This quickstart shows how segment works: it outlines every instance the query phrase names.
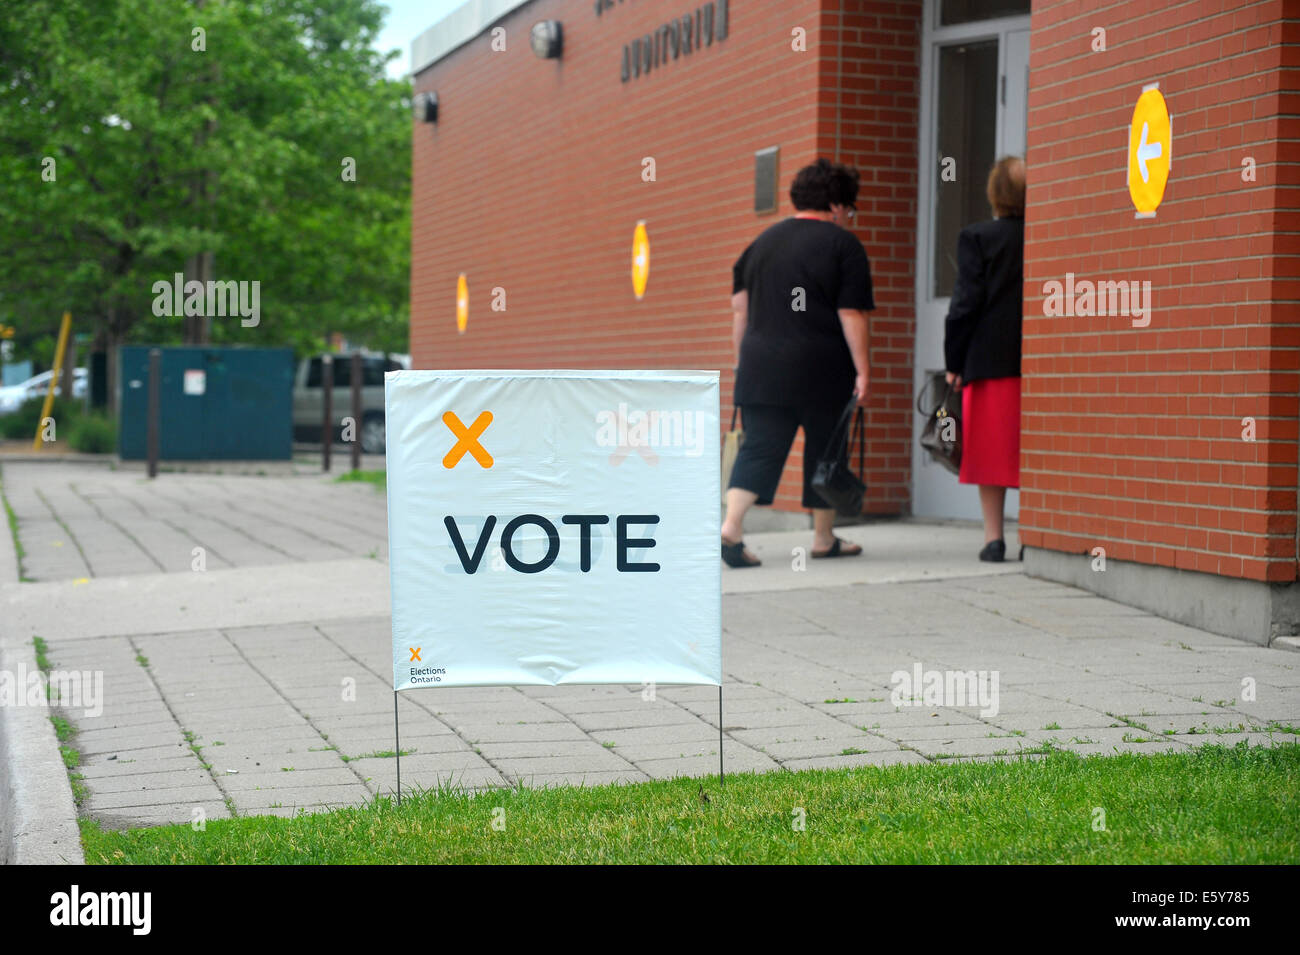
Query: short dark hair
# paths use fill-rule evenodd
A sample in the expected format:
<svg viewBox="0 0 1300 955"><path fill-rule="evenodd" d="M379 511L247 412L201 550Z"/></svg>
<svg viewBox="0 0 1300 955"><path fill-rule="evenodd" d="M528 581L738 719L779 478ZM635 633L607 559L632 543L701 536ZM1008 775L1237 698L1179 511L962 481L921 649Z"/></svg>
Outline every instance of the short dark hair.
<svg viewBox="0 0 1300 955"><path fill-rule="evenodd" d="M801 169L795 177L790 190L790 198L796 210L829 211L832 205L843 205L854 209L857 199L860 175L858 170L839 163L832 163L824 158L818 158L816 162Z"/></svg>

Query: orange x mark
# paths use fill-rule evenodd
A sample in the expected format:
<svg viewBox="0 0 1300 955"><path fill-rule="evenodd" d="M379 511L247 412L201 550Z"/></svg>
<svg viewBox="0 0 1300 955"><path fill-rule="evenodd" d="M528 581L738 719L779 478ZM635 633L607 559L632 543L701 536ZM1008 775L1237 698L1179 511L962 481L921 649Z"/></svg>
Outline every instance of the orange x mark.
<svg viewBox="0 0 1300 955"><path fill-rule="evenodd" d="M408 648L411 654L410 662L422 662L420 655L422 648Z"/></svg>
<svg viewBox="0 0 1300 955"><path fill-rule="evenodd" d="M443 459L444 467L450 469L455 467L467 451L485 469L491 468L494 462L492 457L477 439L494 419L491 411L483 411L468 429L454 412L448 411L443 416L444 422L458 440Z"/></svg>

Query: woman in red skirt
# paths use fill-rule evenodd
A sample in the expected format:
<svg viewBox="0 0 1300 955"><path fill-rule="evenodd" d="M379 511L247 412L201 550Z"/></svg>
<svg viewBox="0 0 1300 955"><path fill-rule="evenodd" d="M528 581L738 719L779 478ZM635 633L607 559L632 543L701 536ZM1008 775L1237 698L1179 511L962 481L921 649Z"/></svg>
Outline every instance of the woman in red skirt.
<svg viewBox="0 0 1300 955"><path fill-rule="evenodd" d="M1004 157L995 164L987 181L987 195L996 218L966 227L960 233L958 247L958 275L945 325L945 357L948 381L962 390L963 425L960 482L979 485L986 543L979 555L981 561L1002 562L1006 556L1003 526L1006 488L1019 488L1020 376L1024 229L1025 165L1019 157Z"/></svg>

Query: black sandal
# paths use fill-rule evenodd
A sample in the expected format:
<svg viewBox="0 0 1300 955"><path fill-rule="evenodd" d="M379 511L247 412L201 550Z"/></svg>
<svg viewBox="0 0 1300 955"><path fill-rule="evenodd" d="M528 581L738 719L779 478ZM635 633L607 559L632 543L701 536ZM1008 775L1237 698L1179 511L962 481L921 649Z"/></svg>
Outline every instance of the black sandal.
<svg viewBox="0 0 1300 955"><path fill-rule="evenodd" d="M851 544L858 549L850 551L843 550L843 544L851 543L837 537L833 537L833 543L829 549L823 552L812 551L811 556L815 559L824 559L853 556L858 556L863 552L863 548L859 545Z"/></svg>
<svg viewBox="0 0 1300 955"><path fill-rule="evenodd" d="M733 568L742 568L760 566L762 562L756 558L751 561L746 556L743 542L728 543L724 538L721 545L721 556L724 563Z"/></svg>

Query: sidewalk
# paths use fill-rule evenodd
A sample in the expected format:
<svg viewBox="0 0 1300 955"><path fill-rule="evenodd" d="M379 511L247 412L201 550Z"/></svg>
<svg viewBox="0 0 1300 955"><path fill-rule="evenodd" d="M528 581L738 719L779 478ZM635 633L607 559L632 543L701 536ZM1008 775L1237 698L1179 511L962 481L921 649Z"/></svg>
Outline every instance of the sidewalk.
<svg viewBox="0 0 1300 955"><path fill-rule="evenodd" d="M867 550L863 558L800 561L809 533L752 534L748 542L765 566L724 573L724 743L727 772L999 758L1060 748L1084 754L1184 749L1210 742L1274 745L1295 740L1300 717L1300 656L1208 634L1060 585L1026 578L1017 564L979 564L980 531L969 525L894 521L841 530ZM120 478L77 478L75 495L43 493L57 514L86 505L77 520L117 523L123 535L144 542L162 501L180 549L200 516L287 552L298 533L290 514L333 513L333 529L349 525L335 550L324 549L324 523L309 525L318 542L295 559L232 567L58 580L0 587L6 640L46 639L56 668L104 672L104 714L64 713L77 726L87 797L81 809L109 826L136 826L258 813L285 813L359 803L393 789L395 773L386 563L349 551L343 540L383 534L383 494L318 478L174 475L138 490ZM430 688L400 695L403 787L595 784L718 772L718 693L713 687ZM895 670L910 674L920 669L997 674L996 705L943 706L893 695Z"/></svg>
<svg viewBox="0 0 1300 955"><path fill-rule="evenodd" d="M38 581L193 571L197 563L209 570L373 556L387 559L385 497L367 483L334 483L314 466L296 474L293 462L267 462L259 474L238 463L198 463L195 471L166 472L150 482L140 461L111 468L107 462L1 461L5 495L17 519L25 552L21 569L25 580ZM223 464L239 473L219 473ZM346 457L336 473L346 471Z"/></svg>

